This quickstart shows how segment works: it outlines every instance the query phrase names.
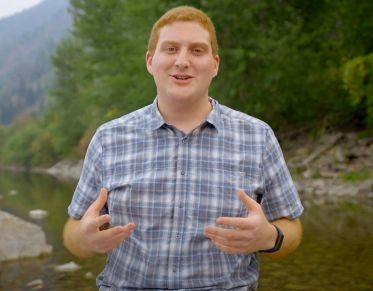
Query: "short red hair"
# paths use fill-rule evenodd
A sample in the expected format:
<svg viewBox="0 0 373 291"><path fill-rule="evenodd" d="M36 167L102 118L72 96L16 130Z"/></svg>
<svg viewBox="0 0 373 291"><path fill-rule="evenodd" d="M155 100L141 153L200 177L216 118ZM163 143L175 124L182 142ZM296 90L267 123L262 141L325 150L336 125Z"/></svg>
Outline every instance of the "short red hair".
<svg viewBox="0 0 373 291"><path fill-rule="evenodd" d="M180 7L173 8L169 10L159 18L157 22L153 26L149 39L148 44L148 51L152 54L154 54L158 42L160 30L165 26L177 21L184 21L197 22L204 28L208 31L210 38L210 42L213 56L218 54L218 46L215 28L211 20L205 13L198 9L190 6L178 6Z"/></svg>

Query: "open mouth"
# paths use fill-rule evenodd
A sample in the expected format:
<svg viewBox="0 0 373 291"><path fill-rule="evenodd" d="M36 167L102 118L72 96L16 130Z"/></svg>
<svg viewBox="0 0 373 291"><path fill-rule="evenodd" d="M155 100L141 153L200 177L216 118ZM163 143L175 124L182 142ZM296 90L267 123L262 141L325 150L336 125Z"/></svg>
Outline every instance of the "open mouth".
<svg viewBox="0 0 373 291"><path fill-rule="evenodd" d="M178 80L187 80L193 77L186 75L173 75L171 76Z"/></svg>

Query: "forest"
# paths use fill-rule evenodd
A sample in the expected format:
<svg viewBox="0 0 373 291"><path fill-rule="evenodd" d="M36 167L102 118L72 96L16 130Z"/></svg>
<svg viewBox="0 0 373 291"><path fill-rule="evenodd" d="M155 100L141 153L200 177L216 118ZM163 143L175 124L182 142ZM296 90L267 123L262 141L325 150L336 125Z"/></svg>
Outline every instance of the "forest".
<svg viewBox="0 0 373 291"><path fill-rule="evenodd" d="M45 101L45 110L40 114L26 117L8 126L0 127L0 164L30 167L50 165L62 159L81 159L96 128L102 123L125 114L152 102L156 93L154 83L145 66L145 56L148 37L153 23L169 8L180 5L191 5L205 11L215 23L219 43L220 71L211 88L210 95L221 103L261 119L270 124L278 133L307 127L310 132L319 132L326 128L345 128L372 133L373 129L373 1L327 0L304 1L300 0L257 1L251 0L176 0L70 0L70 10L73 20L73 31L59 43L51 56L54 69L54 79Z"/></svg>

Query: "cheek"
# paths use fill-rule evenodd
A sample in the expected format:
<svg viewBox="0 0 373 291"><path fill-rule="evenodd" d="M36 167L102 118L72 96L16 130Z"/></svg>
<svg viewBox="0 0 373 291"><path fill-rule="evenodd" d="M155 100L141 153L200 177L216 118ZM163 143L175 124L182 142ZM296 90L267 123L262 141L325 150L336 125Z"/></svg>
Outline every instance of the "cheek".
<svg viewBox="0 0 373 291"><path fill-rule="evenodd" d="M204 82L209 83L210 83L215 76L216 75L216 71L214 67L210 66L203 68L204 74L202 74L203 80Z"/></svg>
<svg viewBox="0 0 373 291"><path fill-rule="evenodd" d="M162 62L154 62L152 65L152 75L153 75L155 79L163 79L167 77L168 75L168 67L169 67L166 63Z"/></svg>

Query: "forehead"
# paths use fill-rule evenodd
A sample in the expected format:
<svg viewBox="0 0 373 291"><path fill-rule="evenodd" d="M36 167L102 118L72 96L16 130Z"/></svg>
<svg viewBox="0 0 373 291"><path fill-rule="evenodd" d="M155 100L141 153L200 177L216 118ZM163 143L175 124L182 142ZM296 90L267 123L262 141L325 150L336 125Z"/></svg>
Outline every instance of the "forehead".
<svg viewBox="0 0 373 291"><path fill-rule="evenodd" d="M205 44L210 44L210 37L209 33L202 25L197 22L185 21L176 21L161 28L159 33L158 44L160 44L163 42L173 41L174 42L186 42L184 41L207 43Z"/></svg>

